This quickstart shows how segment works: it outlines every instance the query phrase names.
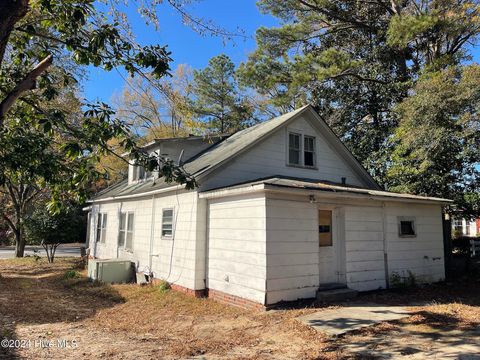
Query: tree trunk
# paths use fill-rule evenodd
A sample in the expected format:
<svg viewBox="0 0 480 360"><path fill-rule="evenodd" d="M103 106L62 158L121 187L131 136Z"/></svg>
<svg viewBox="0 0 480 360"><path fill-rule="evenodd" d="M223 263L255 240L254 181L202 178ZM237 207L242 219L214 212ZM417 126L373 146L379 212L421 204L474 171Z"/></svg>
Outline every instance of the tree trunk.
<svg viewBox="0 0 480 360"><path fill-rule="evenodd" d="M28 11L29 7L29 0L1 0L0 3L0 64L1 66L5 51L6 47L11 33L16 23L26 15Z"/></svg>
<svg viewBox="0 0 480 360"><path fill-rule="evenodd" d="M19 258L20 257L24 257L24 254L26 242L25 238L21 235L23 235L20 229L18 229L15 233L16 246L15 251L15 257Z"/></svg>

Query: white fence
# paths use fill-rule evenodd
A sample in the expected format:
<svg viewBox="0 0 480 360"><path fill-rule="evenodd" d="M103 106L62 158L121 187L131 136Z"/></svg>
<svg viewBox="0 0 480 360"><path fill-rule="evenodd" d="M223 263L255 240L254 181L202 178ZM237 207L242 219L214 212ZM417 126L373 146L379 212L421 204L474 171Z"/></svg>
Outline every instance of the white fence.
<svg viewBox="0 0 480 360"><path fill-rule="evenodd" d="M480 256L480 240L476 240L472 239L471 241L470 239L470 245L471 245L470 249L471 255L472 257L479 256Z"/></svg>

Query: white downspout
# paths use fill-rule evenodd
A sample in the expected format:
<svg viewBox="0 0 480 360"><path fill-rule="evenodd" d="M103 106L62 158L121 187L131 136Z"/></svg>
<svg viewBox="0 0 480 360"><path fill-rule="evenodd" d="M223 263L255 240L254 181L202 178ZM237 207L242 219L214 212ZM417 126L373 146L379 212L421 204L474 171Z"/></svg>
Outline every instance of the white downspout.
<svg viewBox="0 0 480 360"><path fill-rule="evenodd" d="M388 255L388 250L387 229L386 207L386 206L385 202L382 202L382 227L383 245L384 259L385 281L386 286L387 290L390 286L389 281L389 276Z"/></svg>
<svg viewBox="0 0 480 360"><path fill-rule="evenodd" d="M153 273L152 268L152 257L155 256L159 256L153 254L153 247L155 232L155 195L152 195L151 216L151 231L150 235L149 252L149 269L150 273Z"/></svg>
<svg viewBox="0 0 480 360"><path fill-rule="evenodd" d="M209 240L210 230L209 226L210 214L210 201L207 199L205 199L206 206L205 217L206 215L205 234L204 263L205 268L204 271L204 277L205 275L204 284L205 288L208 292L208 286L209 286L208 282L209 272Z"/></svg>

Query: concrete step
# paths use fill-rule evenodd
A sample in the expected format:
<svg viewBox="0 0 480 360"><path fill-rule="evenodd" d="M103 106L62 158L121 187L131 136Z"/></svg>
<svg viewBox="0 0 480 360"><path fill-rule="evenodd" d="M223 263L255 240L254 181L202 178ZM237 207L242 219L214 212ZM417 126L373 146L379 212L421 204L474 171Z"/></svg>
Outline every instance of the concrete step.
<svg viewBox="0 0 480 360"><path fill-rule="evenodd" d="M345 287L343 288L334 289L326 290L321 290L317 291L316 296L317 301L321 303L328 303L339 302L347 300L356 297L358 292L354 290Z"/></svg>
<svg viewBox="0 0 480 360"><path fill-rule="evenodd" d="M331 282L333 283L323 283L319 285L318 291L322 291L338 289L343 289L347 288L347 284L337 283Z"/></svg>

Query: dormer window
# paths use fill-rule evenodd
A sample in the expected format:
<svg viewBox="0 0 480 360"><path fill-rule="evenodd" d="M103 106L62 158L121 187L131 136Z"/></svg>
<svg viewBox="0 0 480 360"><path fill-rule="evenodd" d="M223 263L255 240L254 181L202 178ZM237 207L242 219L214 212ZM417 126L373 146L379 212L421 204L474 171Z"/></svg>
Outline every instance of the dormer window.
<svg viewBox="0 0 480 360"><path fill-rule="evenodd" d="M288 133L288 164L292 166L308 167L313 168L316 166L316 152L315 147L316 141L315 137L292 132Z"/></svg>
<svg viewBox="0 0 480 360"><path fill-rule="evenodd" d="M136 166L136 174L135 179L137 180L141 180L145 179L145 168L142 166Z"/></svg>
<svg viewBox="0 0 480 360"><path fill-rule="evenodd" d="M152 172L148 171L147 172L143 166L135 165L134 165L133 169L132 180L135 181L142 181L147 179L151 177L152 176Z"/></svg>

